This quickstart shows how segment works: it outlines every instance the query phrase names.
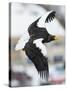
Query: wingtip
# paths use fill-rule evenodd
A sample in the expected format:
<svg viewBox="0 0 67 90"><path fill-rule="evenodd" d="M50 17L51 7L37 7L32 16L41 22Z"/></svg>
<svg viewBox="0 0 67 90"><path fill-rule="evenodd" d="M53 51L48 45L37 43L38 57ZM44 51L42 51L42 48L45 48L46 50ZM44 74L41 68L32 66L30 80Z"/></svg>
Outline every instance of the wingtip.
<svg viewBox="0 0 67 90"><path fill-rule="evenodd" d="M47 13L47 17L45 21L45 23L47 23L53 21L53 20L55 17L55 15L56 11L52 10L48 12Z"/></svg>
<svg viewBox="0 0 67 90"><path fill-rule="evenodd" d="M47 13L54 13L55 15L56 11L54 10L52 10Z"/></svg>
<svg viewBox="0 0 67 90"><path fill-rule="evenodd" d="M38 75L39 74L41 79L44 79L48 81L49 76L49 72L45 71L38 71Z"/></svg>

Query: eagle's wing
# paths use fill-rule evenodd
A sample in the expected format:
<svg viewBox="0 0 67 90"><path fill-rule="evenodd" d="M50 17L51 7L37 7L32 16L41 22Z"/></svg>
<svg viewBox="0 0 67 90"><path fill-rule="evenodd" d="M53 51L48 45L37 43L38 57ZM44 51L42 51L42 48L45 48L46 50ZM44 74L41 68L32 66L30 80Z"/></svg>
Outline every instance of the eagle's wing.
<svg viewBox="0 0 67 90"><path fill-rule="evenodd" d="M50 12L47 12L41 17L37 23L37 26L40 27L46 27L46 24L50 22L55 18L55 13L57 12L53 11L48 11Z"/></svg>
<svg viewBox="0 0 67 90"><path fill-rule="evenodd" d="M46 48L42 43L42 38L40 39L34 40L34 42L32 43L28 42L25 46L25 50L26 54L33 63L35 66L37 70L40 75L40 77L47 79L48 79L49 72L48 67L48 62L47 55Z"/></svg>
<svg viewBox="0 0 67 90"><path fill-rule="evenodd" d="M32 58L32 61L35 66L37 70L40 75L41 79L42 78L48 79L49 74L48 61L47 57L42 55L42 53L40 52L37 52L41 54L39 54L34 58ZM38 51L39 51L39 50L38 49Z"/></svg>
<svg viewBox="0 0 67 90"><path fill-rule="evenodd" d="M34 40L34 42L33 43L37 46L35 47L41 51L37 53L40 54L36 56L35 60L34 64L35 63L37 69L40 74L40 75L43 79L44 76L47 80L49 72L48 65L48 61L46 48L44 44L42 42L43 39L41 37L40 39Z"/></svg>
<svg viewBox="0 0 67 90"><path fill-rule="evenodd" d="M56 12L54 11L49 11L51 12L47 12L45 15L45 23L46 23L50 22L54 19L55 15Z"/></svg>

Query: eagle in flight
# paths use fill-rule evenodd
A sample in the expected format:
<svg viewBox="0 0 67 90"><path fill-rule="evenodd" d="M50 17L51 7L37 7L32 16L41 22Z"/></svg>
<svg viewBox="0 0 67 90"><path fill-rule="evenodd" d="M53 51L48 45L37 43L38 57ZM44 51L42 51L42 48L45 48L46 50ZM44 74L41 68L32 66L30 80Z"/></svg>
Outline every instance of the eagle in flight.
<svg viewBox="0 0 67 90"><path fill-rule="evenodd" d="M24 34L25 38L24 36L24 39L22 38L19 40L15 48L17 50L24 50L29 59L33 62L34 65L37 70L39 75L40 75L41 78L46 78L48 81L49 73L48 60L46 48L44 44L52 41L56 39L57 39L56 36L49 33L46 27L38 27L38 23L41 19L43 17L40 17L31 24L29 26L27 32L28 30L27 34ZM54 19L55 15L56 12L54 11L50 11L46 13L44 17L44 26L45 24L50 22Z"/></svg>

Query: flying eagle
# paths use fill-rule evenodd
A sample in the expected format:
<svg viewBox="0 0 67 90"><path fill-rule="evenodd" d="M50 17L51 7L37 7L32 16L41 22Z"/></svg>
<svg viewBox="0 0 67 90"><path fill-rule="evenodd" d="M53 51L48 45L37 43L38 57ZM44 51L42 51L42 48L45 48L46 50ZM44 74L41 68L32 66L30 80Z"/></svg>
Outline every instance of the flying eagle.
<svg viewBox="0 0 67 90"><path fill-rule="evenodd" d="M41 17L38 18L38 19L33 22L33 23L29 25L28 30L27 29L28 33L27 34L23 34L25 35L25 39L23 41L23 38L20 39L17 44L15 49L18 50L24 50L29 59L32 61L35 66L37 70L39 75L40 75L41 78L46 78L48 81L49 73L48 60L46 48L44 44L52 41L56 39L57 39L56 36L49 33L48 34L48 29L47 31L46 27L38 27L38 23L41 19ZM44 19L44 26L45 24L50 22L54 19L55 15L56 12L54 11L50 11L46 13Z"/></svg>

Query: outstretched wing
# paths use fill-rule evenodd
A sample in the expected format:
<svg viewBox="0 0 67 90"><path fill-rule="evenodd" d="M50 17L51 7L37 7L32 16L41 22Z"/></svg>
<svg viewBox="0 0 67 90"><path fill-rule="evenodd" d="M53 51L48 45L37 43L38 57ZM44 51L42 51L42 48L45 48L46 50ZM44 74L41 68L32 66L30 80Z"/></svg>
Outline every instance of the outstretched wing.
<svg viewBox="0 0 67 90"><path fill-rule="evenodd" d="M37 26L40 27L46 27L46 23L48 23L52 21L55 17L55 13L57 12L54 11L49 11L45 13L39 20L39 22L37 22Z"/></svg>
<svg viewBox="0 0 67 90"><path fill-rule="evenodd" d="M46 47L42 44L41 40L42 42L42 39L38 39L33 42L34 43L28 42L25 46L25 50L26 54L33 63L35 66L38 72L42 78L44 78L48 79L49 70L48 69L48 60L46 54L47 56Z"/></svg>
<svg viewBox="0 0 67 90"><path fill-rule="evenodd" d="M54 19L55 15L56 12L54 11L49 11L51 12L47 12L45 16L45 23L46 23L50 22Z"/></svg>
<svg viewBox="0 0 67 90"><path fill-rule="evenodd" d="M33 43L37 46L35 47L41 51L39 51L39 55L36 55L38 56L34 59L37 61L34 62L38 71L39 72L41 77L43 78L44 76L47 80L49 72L48 68L48 64L47 53L45 45L42 43L43 38L39 38L41 39L34 40L34 42Z"/></svg>

